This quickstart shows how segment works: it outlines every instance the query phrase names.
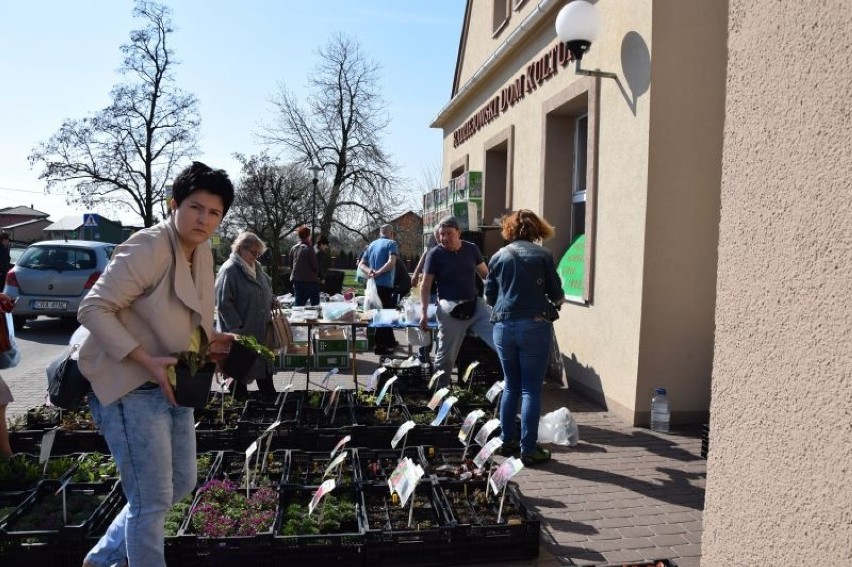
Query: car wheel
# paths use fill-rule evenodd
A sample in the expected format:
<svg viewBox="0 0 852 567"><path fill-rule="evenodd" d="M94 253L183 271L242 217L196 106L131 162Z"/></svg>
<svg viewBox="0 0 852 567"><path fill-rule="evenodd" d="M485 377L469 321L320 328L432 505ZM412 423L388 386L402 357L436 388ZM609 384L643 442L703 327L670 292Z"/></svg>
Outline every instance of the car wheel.
<svg viewBox="0 0 852 567"><path fill-rule="evenodd" d="M26 322L26 317L22 316L14 316L13 314L13 324L16 331L22 329Z"/></svg>

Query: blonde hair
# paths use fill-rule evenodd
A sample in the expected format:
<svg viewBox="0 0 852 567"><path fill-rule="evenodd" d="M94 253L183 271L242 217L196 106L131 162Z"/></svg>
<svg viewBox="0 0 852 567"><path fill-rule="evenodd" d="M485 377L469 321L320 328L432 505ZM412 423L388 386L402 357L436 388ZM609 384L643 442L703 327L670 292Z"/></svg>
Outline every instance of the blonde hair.
<svg viewBox="0 0 852 567"><path fill-rule="evenodd" d="M519 239L534 242L540 240L546 240L554 235L554 227L545 220L539 217L532 211L528 209L521 209L503 217L501 221L501 234L505 240L511 242Z"/></svg>
<svg viewBox="0 0 852 567"><path fill-rule="evenodd" d="M258 257L266 251L267 247L265 243L256 235L249 231L244 231L239 234L233 242L231 246L232 252L238 252L241 250L252 250L256 248L258 249Z"/></svg>

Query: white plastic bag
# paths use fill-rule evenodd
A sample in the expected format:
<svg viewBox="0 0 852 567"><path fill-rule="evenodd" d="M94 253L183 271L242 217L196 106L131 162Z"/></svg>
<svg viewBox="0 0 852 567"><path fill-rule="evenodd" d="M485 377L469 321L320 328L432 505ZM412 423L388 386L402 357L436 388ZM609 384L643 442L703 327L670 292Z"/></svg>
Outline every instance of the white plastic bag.
<svg viewBox="0 0 852 567"><path fill-rule="evenodd" d="M579 431L576 422L568 409L564 407L562 407L547 414L540 418L538 437L538 443L551 443L564 446L575 446L579 441Z"/></svg>
<svg viewBox="0 0 852 567"><path fill-rule="evenodd" d="M368 278L365 290L364 307L365 311L376 309L381 310L383 307L381 300L378 294L377 287L374 278Z"/></svg>

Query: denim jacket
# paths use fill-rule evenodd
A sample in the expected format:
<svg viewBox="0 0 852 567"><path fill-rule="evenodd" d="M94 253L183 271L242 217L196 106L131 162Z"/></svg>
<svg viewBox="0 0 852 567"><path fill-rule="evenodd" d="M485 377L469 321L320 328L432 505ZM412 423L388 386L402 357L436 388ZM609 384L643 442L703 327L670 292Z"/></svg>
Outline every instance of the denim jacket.
<svg viewBox="0 0 852 567"><path fill-rule="evenodd" d="M489 305L493 306L491 321L514 320L541 317L548 318L547 314L553 310L548 307L548 300L558 306L564 298L561 281L556 271L552 255L546 248L525 240L516 240L493 255L489 262L489 275L485 285L485 296ZM506 249L511 247L515 254Z"/></svg>

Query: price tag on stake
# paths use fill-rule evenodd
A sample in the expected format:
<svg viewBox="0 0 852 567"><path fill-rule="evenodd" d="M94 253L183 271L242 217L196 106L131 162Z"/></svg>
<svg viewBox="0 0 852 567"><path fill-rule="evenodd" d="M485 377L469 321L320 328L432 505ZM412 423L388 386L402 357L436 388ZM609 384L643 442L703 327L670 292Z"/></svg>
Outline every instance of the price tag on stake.
<svg viewBox="0 0 852 567"><path fill-rule="evenodd" d="M505 385L505 381L500 380L494 383L489 389L486 393L486 397L489 402L493 402L497 395L504 389Z"/></svg>
<svg viewBox="0 0 852 567"><path fill-rule="evenodd" d="M437 416L430 425L435 426L441 425L448 415L453 404L457 401L457 397L451 396L445 400L440 409Z"/></svg>
<svg viewBox="0 0 852 567"><path fill-rule="evenodd" d="M435 393L427 404L427 407L432 410L434 410L438 407L442 400L449 392L449 388L442 388Z"/></svg>
<svg viewBox="0 0 852 567"><path fill-rule="evenodd" d="M480 409L475 409L468 414L463 423L458 435L459 440L462 444L466 444L469 436L475 424L480 418L484 416L485 412Z"/></svg>
<svg viewBox="0 0 852 567"><path fill-rule="evenodd" d="M398 376L393 376L385 383L379 394L376 399L376 404L377 406L381 405L383 399L385 395L389 389L392 384L397 380Z"/></svg>
<svg viewBox="0 0 852 567"><path fill-rule="evenodd" d="M427 386L427 388L431 390L436 381L441 375L445 374L445 370L439 370L434 373Z"/></svg>
<svg viewBox="0 0 852 567"><path fill-rule="evenodd" d="M330 458L333 458L337 451L341 449L343 446L351 441L351 435L347 435L338 442L330 454Z"/></svg>
<svg viewBox="0 0 852 567"><path fill-rule="evenodd" d="M325 494L329 493L335 488L336 484L334 479L329 479L324 481L314 494L308 506L308 515L310 516Z"/></svg>
<svg viewBox="0 0 852 567"><path fill-rule="evenodd" d="M409 420L402 424L398 429L391 441L391 447L395 448L400 440L416 425L413 420Z"/></svg>
<svg viewBox="0 0 852 567"><path fill-rule="evenodd" d="M500 420L495 418L490 420L483 425L475 436L474 441L481 446L483 446L487 443L488 438L495 429L500 426Z"/></svg>

